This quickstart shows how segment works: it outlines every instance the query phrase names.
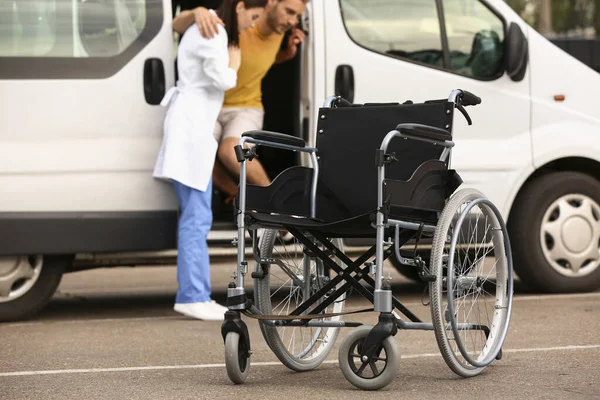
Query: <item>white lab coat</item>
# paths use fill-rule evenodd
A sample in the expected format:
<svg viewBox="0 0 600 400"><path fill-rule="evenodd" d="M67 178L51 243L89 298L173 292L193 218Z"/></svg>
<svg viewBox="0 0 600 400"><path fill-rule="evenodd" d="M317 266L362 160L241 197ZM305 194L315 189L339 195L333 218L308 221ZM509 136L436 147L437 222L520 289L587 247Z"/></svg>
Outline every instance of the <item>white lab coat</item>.
<svg viewBox="0 0 600 400"><path fill-rule="evenodd" d="M224 28L220 26L218 35L211 39L205 39L200 33L198 26L194 23L184 33L178 49L178 65L179 79L176 86L170 89L162 100L161 105L165 106L169 105L164 124L163 142L158 156L153 175L156 179L175 180L185 185L201 191L206 191L213 169L218 144L213 135L217 118L224 100L224 92L236 86L237 76L235 71L229 68L228 39Z"/></svg>

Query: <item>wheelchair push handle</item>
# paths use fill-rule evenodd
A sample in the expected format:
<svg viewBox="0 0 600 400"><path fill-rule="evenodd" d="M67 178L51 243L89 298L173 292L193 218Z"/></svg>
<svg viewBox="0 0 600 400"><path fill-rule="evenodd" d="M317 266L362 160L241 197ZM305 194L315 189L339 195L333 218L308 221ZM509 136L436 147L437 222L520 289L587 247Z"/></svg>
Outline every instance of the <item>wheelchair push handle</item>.
<svg viewBox="0 0 600 400"><path fill-rule="evenodd" d="M463 90L462 99L461 103L465 106L469 106L481 104L481 98L477 96L470 92Z"/></svg>
<svg viewBox="0 0 600 400"><path fill-rule="evenodd" d="M461 112L467 121L468 125L472 125L472 120L467 112L464 107L469 106L477 105L481 103L481 98L468 91L460 89L457 89L451 92L449 99L450 102L454 103L455 107Z"/></svg>
<svg viewBox="0 0 600 400"><path fill-rule="evenodd" d="M326 99L324 106L326 108L331 108L336 107L334 108L343 107L352 107L353 105L352 103L340 96L331 96Z"/></svg>
<svg viewBox="0 0 600 400"><path fill-rule="evenodd" d="M448 98L448 102L454 103L457 108L462 105L463 106L471 106L481 104L482 101L481 98L470 92L462 89L454 89Z"/></svg>
<svg viewBox="0 0 600 400"><path fill-rule="evenodd" d="M339 96L338 97L338 106L350 107L353 105L349 101Z"/></svg>

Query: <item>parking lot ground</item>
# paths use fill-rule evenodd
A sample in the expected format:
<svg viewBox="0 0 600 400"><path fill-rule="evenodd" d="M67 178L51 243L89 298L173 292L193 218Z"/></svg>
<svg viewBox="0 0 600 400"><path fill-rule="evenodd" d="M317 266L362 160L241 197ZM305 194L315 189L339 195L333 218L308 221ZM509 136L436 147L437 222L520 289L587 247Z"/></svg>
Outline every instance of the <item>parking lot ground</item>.
<svg viewBox="0 0 600 400"><path fill-rule="evenodd" d="M172 309L177 284L175 267L138 267L87 271L65 276L53 301L40 315L29 321L0 324L0 399L227 399L234 398L287 399L308 398L323 399L406 398L415 399L480 398L491 399L600 399L600 292L568 295L538 295L521 292L517 286L511 322L502 360L495 362L478 377L467 379L459 378L446 365L440 355L433 332L401 331L396 335L403 356L396 377L390 385L378 392L366 393L356 389L344 378L337 364L337 348L350 328L344 328L326 362L316 370L304 373L293 372L281 364L266 345L255 320L244 318L249 328L253 353L249 377L243 386L230 383L225 370L220 322L195 321L178 315ZM430 320L429 308L421 304L422 288L394 273L394 294L422 319ZM216 262L212 270L215 298L222 303L233 266L231 262ZM376 323L377 313L348 315L345 319L371 324ZM346 303L347 310L371 307L370 303L353 295Z"/></svg>

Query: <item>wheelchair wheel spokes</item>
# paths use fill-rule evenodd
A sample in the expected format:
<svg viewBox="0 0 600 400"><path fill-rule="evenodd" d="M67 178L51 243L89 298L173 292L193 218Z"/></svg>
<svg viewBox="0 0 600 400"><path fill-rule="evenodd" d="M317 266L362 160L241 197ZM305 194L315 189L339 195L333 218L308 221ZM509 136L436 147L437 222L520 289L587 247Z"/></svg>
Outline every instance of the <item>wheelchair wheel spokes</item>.
<svg viewBox="0 0 600 400"><path fill-rule="evenodd" d="M370 356L360 357L361 349L373 327L364 325L351 330L348 335L341 344L338 355L338 361L342 372L348 381L359 389L368 390L376 390L384 387L391 383L396 375L400 361L400 352L397 342L393 336L389 336L384 339Z"/></svg>
<svg viewBox="0 0 600 400"><path fill-rule="evenodd" d="M268 314L275 315L288 315L303 302L305 296L301 286L297 282L303 284L305 280L303 275L303 271L296 268L290 268L288 271L294 274L294 278L280 279L281 271L276 271L277 265L269 272L272 280L270 287L274 290L271 294L271 310ZM327 339L322 336L323 331L321 327L298 327L294 326L286 327L285 326L276 328L283 344L294 358L301 359L305 358L309 359L318 353L319 348L318 343ZM281 286L273 285L273 283L281 283ZM315 268L311 268L311 273L314 269Z"/></svg>
<svg viewBox="0 0 600 400"><path fill-rule="evenodd" d="M260 247L261 257L274 259L279 262L270 264L268 273L264 278L255 280L255 293L257 306L263 314L288 316L307 299L324 286L330 277L321 260L307 255L303 252L303 247L297 239L283 241L277 231L267 229L261 238ZM339 327L303 326L270 326L261 323L261 329L266 342L284 365L296 371L303 371L313 369L320 365L331 350L339 332ZM343 312L345 294L343 297L329 305L321 313ZM321 319L316 317L310 322L341 320L339 316ZM322 297L308 308L309 312L322 302ZM308 263L308 276L305 270L305 262Z"/></svg>
<svg viewBox="0 0 600 400"><path fill-rule="evenodd" d="M366 361L362 361L360 353L360 346L365 339L361 338L354 342L348 355L348 360L350 367L355 374L361 378L366 379L372 379L381 375L387 366L388 357L382 344L375 353L376 355L370 358Z"/></svg>
<svg viewBox="0 0 600 400"><path fill-rule="evenodd" d="M507 330L512 300L512 262L506 229L500 215L490 202L478 191L467 189L458 192L448 203L442 214L435 234L432 252L432 269L437 281L430 284L432 293L431 310L438 344L446 362L455 373L466 377L476 375L499 355Z"/></svg>

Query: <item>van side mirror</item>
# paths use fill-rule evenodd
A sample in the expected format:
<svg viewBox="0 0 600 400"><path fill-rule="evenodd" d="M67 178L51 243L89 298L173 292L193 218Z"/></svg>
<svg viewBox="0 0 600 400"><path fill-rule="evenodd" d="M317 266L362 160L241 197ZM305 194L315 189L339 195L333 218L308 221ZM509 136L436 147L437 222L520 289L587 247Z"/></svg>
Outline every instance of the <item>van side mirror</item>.
<svg viewBox="0 0 600 400"><path fill-rule="evenodd" d="M528 45L527 40L519 25L513 22L510 26L506 38L506 49L507 59L506 70L510 78L514 81L520 81L524 78L528 63Z"/></svg>

